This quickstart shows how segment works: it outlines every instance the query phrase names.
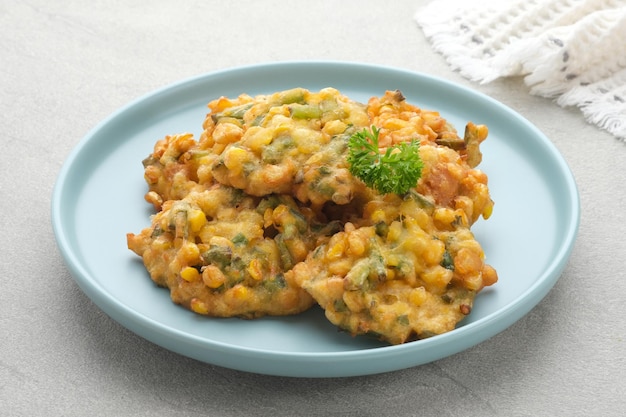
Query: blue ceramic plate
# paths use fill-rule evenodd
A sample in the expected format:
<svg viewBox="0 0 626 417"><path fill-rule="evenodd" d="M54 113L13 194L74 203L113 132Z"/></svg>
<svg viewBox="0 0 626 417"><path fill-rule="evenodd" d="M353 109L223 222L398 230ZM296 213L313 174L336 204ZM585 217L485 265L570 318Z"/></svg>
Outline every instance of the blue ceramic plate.
<svg viewBox="0 0 626 417"><path fill-rule="evenodd" d="M56 239L69 270L82 290L106 313L133 332L171 351L217 365L257 373L304 377L338 377L379 373L421 365L462 351L499 333L529 312L556 283L570 255L577 232L580 210L576 184L565 161L547 138L523 117L491 98L443 80L405 70L353 63L325 62L289 62L243 67L207 74L168 86L126 105L92 130L69 155L55 186L52 203L52 219ZM352 338L328 323L319 307L298 316L253 320L203 318L171 303L168 290L155 287L137 257L126 248L126 232L138 232L149 224L150 206L142 199L146 189L141 161L151 152L155 141L170 133L193 132L198 138L209 101L222 95L234 97L242 93L257 95L297 87L313 90L332 86L351 98L365 103L370 96L381 95L387 90L400 89L409 102L439 112L462 131L467 121L489 125L490 135L482 147L484 158L480 168L489 175L491 194L496 203L494 213L488 221L479 221L473 230L484 248L488 262L498 270L500 281L478 295L472 313L456 330L436 337L391 347L365 337Z"/></svg>

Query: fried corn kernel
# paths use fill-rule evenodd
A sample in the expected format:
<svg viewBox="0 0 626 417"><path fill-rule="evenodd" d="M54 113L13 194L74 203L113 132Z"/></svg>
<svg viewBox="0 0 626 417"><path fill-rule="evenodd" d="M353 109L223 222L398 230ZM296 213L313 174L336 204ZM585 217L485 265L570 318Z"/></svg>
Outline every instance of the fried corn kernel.
<svg viewBox="0 0 626 417"><path fill-rule="evenodd" d="M254 259L252 260L251 260L247 268L248 273L249 273L252 278L258 281L262 279L263 277L261 262L259 259Z"/></svg>
<svg viewBox="0 0 626 417"><path fill-rule="evenodd" d="M378 223L378 222L382 222L386 220L386 215L384 210L380 209L376 210L370 215L370 216L373 222Z"/></svg>
<svg viewBox="0 0 626 417"><path fill-rule="evenodd" d="M497 272L496 271L491 265L487 265L485 264L482 271L482 275L483 285L486 286L490 286L495 284L498 280Z"/></svg>
<svg viewBox="0 0 626 417"><path fill-rule="evenodd" d="M207 265L204 269L202 273L202 279L205 285L210 288L215 289L220 287L226 282L226 278L222 271L216 266L212 265Z"/></svg>
<svg viewBox="0 0 626 417"><path fill-rule="evenodd" d="M492 204L487 204L483 210L482 215L485 220L490 218L493 212L493 204L491 203Z"/></svg>
<svg viewBox="0 0 626 417"><path fill-rule="evenodd" d="M209 240L209 244L215 246L228 247L233 250L234 245L232 241L229 239L223 236L212 236Z"/></svg>
<svg viewBox="0 0 626 417"><path fill-rule="evenodd" d="M225 144L237 142L241 138L243 134L243 130L238 126L234 124L230 123L219 123L215 128L213 132L213 139L216 143L221 144Z"/></svg>
<svg viewBox="0 0 626 417"><path fill-rule="evenodd" d="M233 298L239 301L246 301L250 296L250 294L248 288L244 286L240 285L237 285L231 289L232 294Z"/></svg>
<svg viewBox="0 0 626 417"><path fill-rule="evenodd" d="M444 255L445 251L445 244L441 241L437 239L433 239L428 242L427 249L422 252L422 256L426 265L435 265L440 264Z"/></svg>
<svg viewBox="0 0 626 417"><path fill-rule="evenodd" d="M458 273L463 275L475 273L475 271L481 271L483 266L483 262L481 258L477 252L472 250L468 248L461 248L457 253L454 259L454 265L455 269Z"/></svg>
<svg viewBox="0 0 626 417"><path fill-rule="evenodd" d="M161 238L156 238L152 241L151 245L151 249L155 251L163 252L168 250L172 248L173 246L172 242L169 240Z"/></svg>
<svg viewBox="0 0 626 417"><path fill-rule="evenodd" d="M434 288L445 288L450 282L453 276L453 272L452 271L442 267L433 267L423 272L421 275L422 280L428 285Z"/></svg>
<svg viewBox="0 0 626 417"><path fill-rule="evenodd" d="M338 259L344 254L346 247L344 240L335 239L332 246L328 249L327 256L328 259L331 260Z"/></svg>
<svg viewBox="0 0 626 417"><path fill-rule="evenodd" d="M180 276L187 282L192 282L197 281L200 277L200 273L196 268L190 267L186 267L181 270Z"/></svg>
<svg viewBox="0 0 626 417"><path fill-rule="evenodd" d="M298 262L304 260L309 253L309 249L306 243L302 240L294 239L296 240L291 240L286 243L290 253L294 260Z"/></svg>
<svg viewBox="0 0 626 417"><path fill-rule="evenodd" d="M398 241L403 233L402 223L395 221L389 227L389 232L387 236L388 240L393 241Z"/></svg>
<svg viewBox="0 0 626 417"><path fill-rule="evenodd" d="M194 312L198 314L204 315L208 315L209 311L207 304L197 298L193 298L190 303L190 309Z"/></svg>
<svg viewBox="0 0 626 417"><path fill-rule="evenodd" d="M252 126L245 132L241 142L241 144L249 149L258 155L260 155L263 148L269 144L270 144L273 138L273 133L272 129L260 127L261 126Z"/></svg>
<svg viewBox="0 0 626 417"><path fill-rule="evenodd" d="M347 253L354 256L361 256L365 252L366 248L366 244L361 236L358 236L353 234L348 237L348 246Z"/></svg>
<svg viewBox="0 0 626 417"><path fill-rule="evenodd" d="M330 136L334 136L342 133L346 131L347 127L346 123L340 120L332 120L327 123L326 123L322 129L324 133Z"/></svg>
<svg viewBox="0 0 626 417"><path fill-rule="evenodd" d="M194 242L185 241L181 246L178 252L177 257L183 264L195 264L198 259L199 261L200 253L198 246Z"/></svg>
<svg viewBox="0 0 626 417"><path fill-rule="evenodd" d="M206 216L202 210L190 210L188 213L188 219L190 230L195 233L199 232L206 223Z"/></svg>
<svg viewBox="0 0 626 417"><path fill-rule="evenodd" d="M329 273L333 275L345 276L349 272L353 265L352 261L347 258L342 259L338 259L329 263L328 268Z"/></svg>
<svg viewBox="0 0 626 417"><path fill-rule="evenodd" d="M224 154L223 158L225 166L230 170L236 173L242 172L244 164L248 159L248 153L245 149L238 147L230 147Z"/></svg>
<svg viewBox="0 0 626 417"><path fill-rule="evenodd" d="M414 288L410 291L409 296L409 301L412 305L419 306L423 304L426 300L427 296L425 288L423 286L419 286L421 287Z"/></svg>

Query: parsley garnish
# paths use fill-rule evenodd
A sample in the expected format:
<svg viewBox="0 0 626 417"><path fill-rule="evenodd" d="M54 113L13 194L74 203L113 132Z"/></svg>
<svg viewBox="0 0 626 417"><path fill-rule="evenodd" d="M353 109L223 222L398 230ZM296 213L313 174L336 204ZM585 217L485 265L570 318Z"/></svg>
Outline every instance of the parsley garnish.
<svg viewBox="0 0 626 417"><path fill-rule="evenodd" d="M422 172L423 164L419 154L419 141L404 142L387 148L384 154L380 153L378 141L379 130L373 125L370 131L366 128L350 137L348 144L349 148L348 160L350 173L362 180L367 186L376 190L382 194L394 193L403 195L416 186Z"/></svg>

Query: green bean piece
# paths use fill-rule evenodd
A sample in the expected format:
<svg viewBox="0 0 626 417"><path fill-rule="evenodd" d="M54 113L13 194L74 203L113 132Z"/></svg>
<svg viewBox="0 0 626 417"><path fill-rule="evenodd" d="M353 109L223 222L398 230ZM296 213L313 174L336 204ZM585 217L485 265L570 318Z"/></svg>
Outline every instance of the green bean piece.
<svg viewBox="0 0 626 417"><path fill-rule="evenodd" d="M292 137L288 135L282 135L274 139L273 139L271 143L263 148L261 157L264 163L272 164L276 164L281 162L284 158L285 153L289 150L295 148L296 145Z"/></svg>
<svg viewBox="0 0 626 417"><path fill-rule="evenodd" d="M276 243L278 248L281 261L285 270L291 269L294 265L293 258L286 244L284 236L282 234L278 234L274 239Z"/></svg>
<svg viewBox="0 0 626 417"><path fill-rule="evenodd" d="M306 90L302 88L294 88L296 89L287 90L280 93L274 98L276 99L269 104L272 106L277 106L295 103L304 103L305 101L304 97L306 92Z"/></svg>
<svg viewBox="0 0 626 417"><path fill-rule="evenodd" d="M454 261L449 251L445 249L440 265L445 268L449 270L454 271L455 267L454 266Z"/></svg>
<svg viewBox="0 0 626 417"><path fill-rule="evenodd" d="M321 236L331 236L341 231L343 228L342 222L338 220L334 220L326 224L318 225L312 225L312 230L317 234Z"/></svg>
<svg viewBox="0 0 626 417"><path fill-rule="evenodd" d="M402 325L404 326L408 326L410 324L409 321L408 315L404 314L402 315L397 316L397 322Z"/></svg>
<svg viewBox="0 0 626 417"><path fill-rule="evenodd" d="M457 151L465 149L467 145L465 141L463 139L459 138L436 138L435 143L441 146L445 146L452 149Z"/></svg>
<svg viewBox="0 0 626 417"><path fill-rule="evenodd" d="M287 287L287 283L282 273L280 273L270 279L263 280L263 286L270 292L274 292L283 289Z"/></svg>
<svg viewBox="0 0 626 417"><path fill-rule="evenodd" d="M404 199L411 199L415 201L423 209L433 210L436 205L425 196L419 193L413 189L410 189L408 193L404 197Z"/></svg>
<svg viewBox="0 0 626 417"><path fill-rule="evenodd" d="M229 246L224 246L212 245L208 250L201 254L202 259L206 262L214 265L219 267L219 268L223 269L231 264L232 256L232 252Z"/></svg>
<svg viewBox="0 0 626 417"><path fill-rule="evenodd" d="M348 308L346 304L343 300L344 299L336 299L333 304L333 307L336 312L340 313L348 311Z"/></svg>
<svg viewBox="0 0 626 417"><path fill-rule="evenodd" d="M241 105L227 108L220 113L216 113L211 116L214 122L216 123L224 118L232 118L242 120L246 112L252 107L254 103L246 103Z"/></svg>
<svg viewBox="0 0 626 417"><path fill-rule="evenodd" d="M322 112L319 106L310 105L306 104L302 104L294 103L289 106L290 114L292 118L297 119L316 119L321 116Z"/></svg>
<svg viewBox="0 0 626 417"><path fill-rule="evenodd" d="M352 290L365 289L369 288L369 278L371 271L371 263L369 259L361 259L355 263L352 268L348 273L345 278L345 284L347 290Z"/></svg>
<svg viewBox="0 0 626 417"><path fill-rule="evenodd" d="M238 234L234 236L231 240L234 245L237 246L243 246L247 245L249 241L243 233L238 233Z"/></svg>

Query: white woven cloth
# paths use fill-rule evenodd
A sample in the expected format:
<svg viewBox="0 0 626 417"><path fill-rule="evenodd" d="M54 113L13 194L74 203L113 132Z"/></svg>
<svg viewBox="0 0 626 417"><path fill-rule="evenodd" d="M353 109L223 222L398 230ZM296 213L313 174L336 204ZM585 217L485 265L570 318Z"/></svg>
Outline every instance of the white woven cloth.
<svg viewBox="0 0 626 417"><path fill-rule="evenodd" d="M560 106L578 106L588 121L608 131L617 137L626 140L626 0L434 0L416 13L415 18L435 50L443 55L452 68L473 81L487 83L501 77L523 76L532 94L554 98Z"/></svg>

